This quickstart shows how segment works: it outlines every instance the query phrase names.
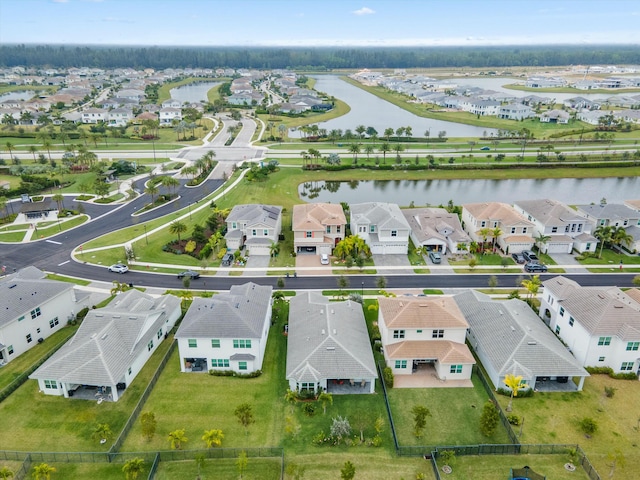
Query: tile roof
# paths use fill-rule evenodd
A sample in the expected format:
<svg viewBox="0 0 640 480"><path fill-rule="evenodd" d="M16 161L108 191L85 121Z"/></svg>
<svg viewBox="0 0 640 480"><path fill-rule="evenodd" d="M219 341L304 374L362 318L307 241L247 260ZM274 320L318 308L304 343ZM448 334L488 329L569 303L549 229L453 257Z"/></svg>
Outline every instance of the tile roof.
<svg viewBox="0 0 640 480"><path fill-rule="evenodd" d="M551 331L523 301L516 299L505 301L493 301L489 296L472 290L453 296L470 325L470 335L475 338L479 345L472 345L473 348L484 353L485 359L491 363L493 368L501 376L519 371L527 371L536 376L589 376L577 360Z"/></svg>
<svg viewBox="0 0 640 480"><path fill-rule="evenodd" d="M483 203L476 203L464 204L463 208L467 210L474 218L478 220L499 221L501 226L521 225L526 226L533 226L533 222L530 222L510 205L498 202L487 202Z"/></svg>
<svg viewBox="0 0 640 480"><path fill-rule="evenodd" d="M413 233L421 243L433 239L439 239L445 241L448 237L457 242L471 242L471 238L463 231L458 215L447 212L444 208L413 208L411 209L402 209L402 213L407 221Z"/></svg>
<svg viewBox="0 0 640 480"><path fill-rule="evenodd" d="M451 364L476 364L475 360L466 344L462 344L446 340L430 340L428 341L404 341L392 344L385 347L386 352L388 357L392 359L437 359L440 363Z"/></svg>
<svg viewBox="0 0 640 480"><path fill-rule="evenodd" d="M293 378L298 382L315 382L322 379L368 379L377 377L375 365L363 312L361 304L352 301L334 302L313 291L294 296L290 301L288 339L286 367L286 378Z"/></svg>
<svg viewBox="0 0 640 480"><path fill-rule="evenodd" d="M394 298L380 297L378 299L380 312L383 316L385 324L388 328L396 329L401 328L468 328L469 324L452 297L440 297L422 297L418 298L398 297Z"/></svg>
<svg viewBox="0 0 640 480"><path fill-rule="evenodd" d="M177 338L238 338L257 339L261 338L265 323L271 320L267 315L271 302L272 286L261 286L250 282L242 285L233 285L228 293L218 294L210 298L196 297L185 315L175 336Z"/></svg>
<svg viewBox="0 0 640 480"><path fill-rule="evenodd" d="M340 204L321 203L315 204L298 204L293 206L292 223L292 230L304 231L323 230L328 225L345 225L347 222L344 212Z"/></svg>

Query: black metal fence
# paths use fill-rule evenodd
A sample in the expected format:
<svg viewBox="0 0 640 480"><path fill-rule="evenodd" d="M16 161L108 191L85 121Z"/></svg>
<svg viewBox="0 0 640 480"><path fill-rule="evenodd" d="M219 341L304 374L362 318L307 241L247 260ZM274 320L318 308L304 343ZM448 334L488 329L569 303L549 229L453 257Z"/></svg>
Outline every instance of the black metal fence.
<svg viewBox="0 0 640 480"><path fill-rule="evenodd" d="M383 370L385 367L384 363L378 361L377 366L378 372L383 391L383 396L390 424L390 428L392 435L396 452L399 453L399 448L400 448L397 436L390 405L388 401L388 398L386 386L383 373Z"/></svg>

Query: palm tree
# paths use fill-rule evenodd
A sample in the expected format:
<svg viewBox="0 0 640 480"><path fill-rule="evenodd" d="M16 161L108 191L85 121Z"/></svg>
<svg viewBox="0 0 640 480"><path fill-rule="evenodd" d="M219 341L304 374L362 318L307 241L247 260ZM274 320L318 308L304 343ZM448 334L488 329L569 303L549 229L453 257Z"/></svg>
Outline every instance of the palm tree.
<svg viewBox="0 0 640 480"><path fill-rule="evenodd" d="M187 231L187 227L184 223L177 220L171 223L169 229L170 233L173 234L177 235L178 239L178 243L182 239L180 238L180 234L185 232Z"/></svg>
<svg viewBox="0 0 640 480"><path fill-rule="evenodd" d="M53 473L57 470L55 468L44 463L33 466L33 472L32 477L33 475L34 480L51 480L51 473Z"/></svg>
<svg viewBox="0 0 640 480"><path fill-rule="evenodd" d="M383 164L387 163L386 162L386 153L390 151L391 149L388 143L387 142L383 142L379 148L379 150L382 154L383 152Z"/></svg>
<svg viewBox="0 0 640 480"><path fill-rule="evenodd" d="M633 243L634 239L632 235L628 234L625 228L621 226L618 226L612 235L612 242L617 246L620 251L623 243L628 247Z"/></svg>
<svg viewBox="0 0 640 480"><path fill-rule="evenodd" d="M166 188L169 188L170 192L173 193L176 187L180 185L180 182L175 178L171 176L163 176L161 179L161 185Z"/></svg>
<svg viewBox="0 0 640 480"><path fill-rule="evenodd" d="M284 398L286 402L290 404L290 410L292 414L294 410L294 406L297 401L298 397L298 392L292 390L288 388L285 394Z"/></svg>
<svg viewBox="0 0 640 480"><path fill-rule="evenodd" d="M478 231L478 235L482 238L482 247L483 253L486 246L487 238L492 235L491 234L491 229L487 227L484 227Z"/></svg>
<svg viewBox="0 0 640 480"><path fill-rule="evenodd" d="M108 438L112 436L112 432L108 423L98 423L94 429L93 433L93 437L98 440L102 443L105 443Z"/></svg>
<svg viewBox="0 0 640 480"><path fill-rule="evenodd" d="M547 235L546 235L542 232L540 232L535 238L535 242L538 247L539 251L542 252L543 250L543 245L547 243L551 238L551 236Z"/></svg>
<svg viewBox="0 0 640 480"><path fill-rule="evenodd" d="M15 147L11 142L6 142L5 145L6 150L8 150L10 158L12 158L12 152Z"/></svg>
<svg viewBox="0 0 640 480"><path fill-rule="evenodd" d="M271 257L276 257L278 254L280 250L279 244L275 242L271 242L271 244L269 248Z"/></svg>
<svg viewBox="0 0 640 480"><path fill-rule="evenodd" d="M154 195L158 193L159 189L155 183L150 182L147 186L144 191L144 193L149 194L151 197L151 204L155 203L154 202Z"/></svg>
<svg viewBox="0 0 640 480"><path fill-rule="evenodd" d="M0 469L0 479L7 480L14 477L14 472L9 469L8 467L4 466Z"/></svg>
<svg viewBox="0 0 640 480"><path fill-rule="evenodd" d="M62 194L58 193L52 196L52 200L53 200L57 203L58 207L58 210L64 209L64 197Z"/></svg>
<svg viewBox="0 0 640 480"><path fill-rule="evenodd" d="M601 245L600 251L598 257L601 258L602 252L605 244L611 241L613 237L614 232L613 227L609 226L599 226L593 233L594 237L600 241Z"/></svg>
<svg viewBox="0 0 640 480"><path fill-rule="evenodd" d="M370 158L370 155L375 152L375 147L373 144L369 143L364 148L364 150L367 156L367 162Z"/></svg>
<svg viewBox="0 0 640 480"><path fill-rule="evenodd" d="M319 395L317 400L321 402L323 409L323 414L326 414L326 410L327 404L332 405L333 403L333 399L332 394L322 391Z"/></svg>
<svg viewBox="0 0 640 480"><path fill-rule="evenodd" d="M511 395L510 400L506 409L507 413L512 411L512 405L513 397L517 396L518 391L526 386L526 384L522 382L522 375L517 376L512 374L507 374L505 377L504 382L511 390Z"/></svg>
<svg viewBox="0 0 640 480"><path fill-rule="evenodd" d="M527 297L528 301L538 294L541 283L539 275L534 275L531 279L527 279L523 280L521 284L528 291Z"/></svg>
<svg viewBox="0 0 640 480"><path fill-rule="evenodd" d="M222 443L222 439L225 437L221 429L213 429L211 430L205 430L202 439L206 443L207 448L220 447Z"/></svg>
<svg viewBox="0 0 640 480"><path fill-rule="evenodd" d="M127 480L136 480L142 472L144 467L144 460L141 458L133 458L125 463L122 470L125 475Z"/></svg>
<svg viewBox="0 0 640 480"><path fill-rule="evenodd" d="M36 161L36 154L38 150L38 148L34 145L32 145L28 147L28 150L32 153L34 161L35 163Z"/></svg>
<svg viewBox="0 0 640 480"><path fill-rule="evenodd" d="M350 144L348 149L350 153L352 153L354 156L354 164L357 164L357 156L360 152L360 144L356 143L351 143L353 144Z"/></svg>
<svg viewBox="0 0 640 480"><path fill-rule="evenodd" d="M383 135L385 138L388 143L390 139L390 138L394 133L394 129L389 127L385 129Z"/></svg>
<svg viewBox="0 0 640 480"><path fill-rule="evenodd" d="M188 440L185 434L185 429L179 429L169 433L168 435L171 447L171 449L175 449L179 450L182 448L182 444L187 442Z"/></svg>
<svg viewBox="0 0 640 480"><path fill-rule="evenodd" d="M491 231L492 241L492 246L495 251L495 247L497 239L503 234L503 231L499 228L501 227L496 227Z"/></svg>

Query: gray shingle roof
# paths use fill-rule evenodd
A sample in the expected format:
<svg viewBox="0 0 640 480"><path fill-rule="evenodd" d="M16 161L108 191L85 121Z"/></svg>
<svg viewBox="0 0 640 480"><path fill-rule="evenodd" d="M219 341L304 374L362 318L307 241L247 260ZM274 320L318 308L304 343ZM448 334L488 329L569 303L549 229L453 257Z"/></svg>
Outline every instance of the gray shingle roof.
<svg viewBox="0 0 640 480"><path fill-rule="evenodd" d="M277 226L277 221L281 214L282 208L281 206L277 206L257 204L247 204L243 205L237 205L233 207L226 220L228 222L247 222L247 228L250 228L254 225L263 225L273 227Z"/></svg>
<svg viewBox="0 0 640 480"><path fill-rule="evenodd" d="M520 371L531 372L532 376L589 376L586 371L551 331L536 315L525 302L515 299L504 301L494 301L487 295L471 290L454 296L455 300L469 323L471 333L479 344L480 348L499 376Z"/></svg>
<svg viewBox="0 0 640 480"><path fill-rule="evenodd" d="M45 273L33 266L22 269L14 274L0 278L0 328L24 314L40 306L50 299L73 289L73 285L69 283L46 279Z"/></svg>
<svg viewBox="0 0 640 480"><path fill-rule="evenodd" d="M591 204L589 205L576 205L578 211L591 218L596 219L606 219L614 222L617 220L636 219L640 217L640 213L625 205L621 204Z"/></svg>
<svg viewBox="0 0 640 480"><path fill-rule="evenodd" d="M267 315L271 300L272 286L261 286L250 282L245 284L232 286L229 293L219 294L209 298L195 298L180 325L175 338L237 338L250 339L261 338L265 322L270 320Z"/></svg>
<svg viewBox="0 0 640 480"><path fill-rule="evenodd" d="M572 280L562 276L558 276L543 282L543 286L558 299L559 305L563 307L593 336L616 336L625 341L640 340L640 303L616 287L583 287Z"/></svg>
<svg viewBox="0 0 640 480"><path fill-rule="evenodd" d="M323 379L368 379L377 377L376 370L363 312L360 304L352 301L332 302L318 293L308 292L294 296L290 301L286 375L287 379L293 378L298 382L316 382Z"/></svg>
<svg viewBox="0 0 640 480"><path fill-rule="evenodd" d="M156 299L137 290L133 289L121 294L105 308L89 311L75 335L59 350L32 374L29 378L54 380L67 383L98 385L113 385L123 381L127 370L151 340L156 340L156 335L167 319L179 315L180 301L176 296L165 295Z"/></svg>
<svg viewBox="0 0 640 480"><path fill-rule="evenodd" d="M397 229L399 228L409 230L410 228L400 209L397 204L373 202L368 203L354 204L350 205L352 223L358 224L365 223L378 226L378 230L389 229Z"/></svg>
<svg viewBox="0 0 640 480"><path fill-rule="evenodd" d="M522 200L514 203L530 215L545 225L550 226L564 226L567 222L574 221L584 221L585 219L576 212L565 205L555 200L549 199L541 199L537 200Z"/></svg>

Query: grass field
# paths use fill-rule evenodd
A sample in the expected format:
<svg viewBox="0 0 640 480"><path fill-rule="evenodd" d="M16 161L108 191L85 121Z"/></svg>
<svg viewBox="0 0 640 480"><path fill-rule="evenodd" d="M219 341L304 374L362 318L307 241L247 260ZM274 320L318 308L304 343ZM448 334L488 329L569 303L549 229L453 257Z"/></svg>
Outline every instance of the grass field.
<svg viewBox="0 0 640 480"><path fill-rule="evenodd" d="M195 461L168 462L161 462L154 478L158 480L191 479L197 477L199 473L203 479L235 480L239 478L239 474L235 459L206 459L203 466L199 471ZM281 478L281 459L265 458L249 458L246 469L243 473L242 480L277 480Z"/></svg>
<svg viewBox="0 0 640 480"><path fill-rule="evenodd" d="M124 464L114 463L47 463L57 470L51 474L51 480L66 479L89 479L112 480L123 480L125 476L122 470ZM144 467L139 479L147 478L151 466L148 462ZM33 475L33 466L37 465L41 462L34 462L27 478L35 478Z"/></svg>

